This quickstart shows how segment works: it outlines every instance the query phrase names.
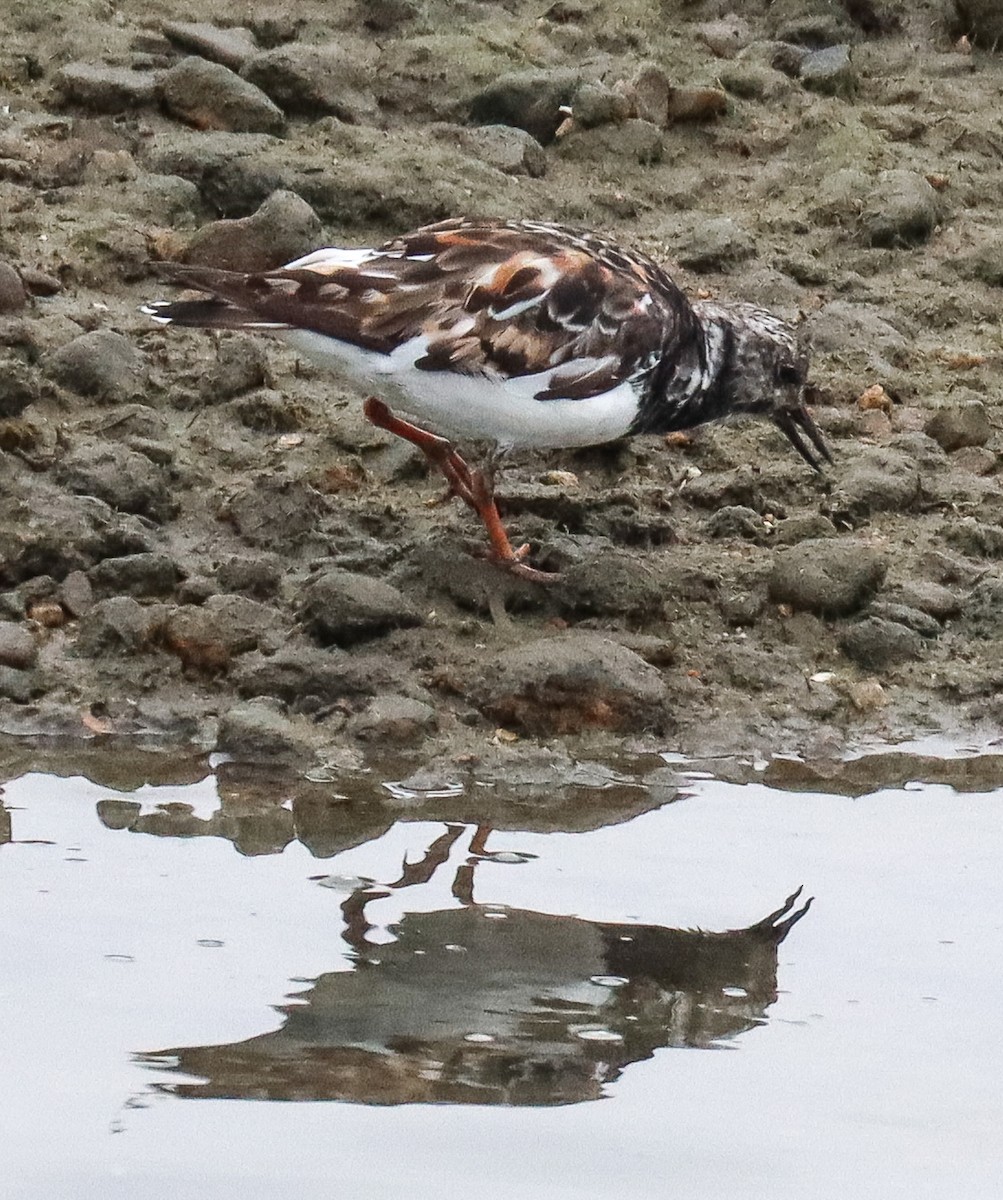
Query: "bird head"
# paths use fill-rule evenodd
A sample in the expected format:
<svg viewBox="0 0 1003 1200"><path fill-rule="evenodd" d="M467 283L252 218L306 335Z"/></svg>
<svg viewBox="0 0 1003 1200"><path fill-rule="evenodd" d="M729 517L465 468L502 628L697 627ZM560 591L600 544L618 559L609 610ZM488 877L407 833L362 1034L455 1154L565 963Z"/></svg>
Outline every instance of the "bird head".
<svg viewBox="0 0 1003 1200"><path fill-rule="evenodd" d="M815 470L821 470L823 462L832 463L831 454L818 427L805 404L804 395L809 366L808 352L800 342L795 327L775 315L750 305L704 302L694 305L703 319L707 333L709 358L716 356L724 410L730 413L747 413L766 417L778 427L805 461Z"/></svg>

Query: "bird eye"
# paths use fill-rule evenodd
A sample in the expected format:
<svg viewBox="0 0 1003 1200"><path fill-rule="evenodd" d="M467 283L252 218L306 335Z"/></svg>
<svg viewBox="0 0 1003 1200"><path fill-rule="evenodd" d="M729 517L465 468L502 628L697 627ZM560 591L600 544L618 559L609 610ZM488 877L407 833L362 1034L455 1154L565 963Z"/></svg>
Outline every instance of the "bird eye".
<svg viewBox="0 0 1003 1200"><path fill-rule="evenodd" d="M784 385L791 385L800 384L803 380L801 371L795 365L787 363L777 365L775 376L777 383Z"/></svg>

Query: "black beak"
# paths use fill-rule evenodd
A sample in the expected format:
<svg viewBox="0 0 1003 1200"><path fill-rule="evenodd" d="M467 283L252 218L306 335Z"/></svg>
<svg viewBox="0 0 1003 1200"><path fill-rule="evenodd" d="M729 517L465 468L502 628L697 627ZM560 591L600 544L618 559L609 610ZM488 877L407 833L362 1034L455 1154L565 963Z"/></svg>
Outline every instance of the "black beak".
<svg viewBox="0 0 1003 1200"><path fill-rule="evenodd" d="M799 407L782 409L773 415L774 422L806 462L817 471L822 471L822 460L832 465L833 459L821 433L803 402Z"/></svg>

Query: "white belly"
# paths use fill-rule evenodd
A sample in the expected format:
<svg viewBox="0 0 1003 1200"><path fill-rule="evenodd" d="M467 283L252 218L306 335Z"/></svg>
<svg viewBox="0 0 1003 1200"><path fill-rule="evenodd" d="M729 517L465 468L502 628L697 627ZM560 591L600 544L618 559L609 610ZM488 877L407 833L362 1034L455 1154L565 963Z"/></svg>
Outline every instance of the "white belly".
<svg viewBox="0 0 1003 1200"><path fill-rule="evenodd" d="M424 341L417 338L400 346L390 355L367 351L314 332L282 329L281 337L314 362L372 390L392 406L434 431L448 436L496 441L501 447L552 448L595 445L625 436L637 414L637 393L629 383L588 399L536 400L535 393L546 387L549 372L503 381L446 371L433 372L417 370L413 364L424 352Z"/></svg>

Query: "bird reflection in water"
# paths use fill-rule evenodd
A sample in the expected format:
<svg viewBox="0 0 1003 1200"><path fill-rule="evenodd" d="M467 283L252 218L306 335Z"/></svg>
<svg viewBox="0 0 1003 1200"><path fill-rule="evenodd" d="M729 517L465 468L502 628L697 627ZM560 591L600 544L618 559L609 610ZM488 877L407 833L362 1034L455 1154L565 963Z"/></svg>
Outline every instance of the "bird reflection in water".
<svg viewBox="0 0 1003 1200"><path fill-rule="evenodd" d="M444 865L467 827L451 825L392 885L359 887L343 903L344 939L351 947L354 969L324 973L280 1010L286 1019L280 1029L233 1044L178 1048L140 1055L139 1060L191 1078L159 1085L182 1097L293 1100L335 1099L373 1104L454 1103L553 1105L597 1099L625 1068L664 1047L712 1047L762 1024L777 995L777 947L812 904L797 890L776 910L747 928L715 932L593 921L475 902L472 885L477 863L488 857L485 829L477 829L452 884L458 907L427 913L408 913L390 931L396 940L386 945L370 942L366 905L401 888L422 886Z"/></svg>

